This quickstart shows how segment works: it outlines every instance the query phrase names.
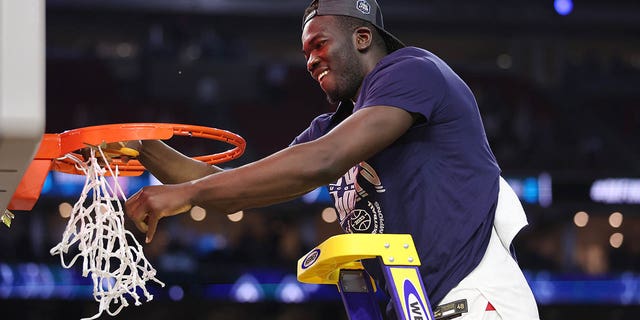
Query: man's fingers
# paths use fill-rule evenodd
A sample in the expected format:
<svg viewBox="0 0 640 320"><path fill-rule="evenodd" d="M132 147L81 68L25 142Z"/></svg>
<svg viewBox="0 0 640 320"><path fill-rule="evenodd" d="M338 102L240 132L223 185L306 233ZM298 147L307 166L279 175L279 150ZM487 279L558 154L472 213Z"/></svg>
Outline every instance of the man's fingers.
<svg viewBox="0 0 640 320"><path fill-rule="evenodd" d="M143 205L140 196L142 189L128 199L125 204L125 212L128 217L134 222L134 224L139 231L145 233L148 231L148 226L146 222L148 218L148 211Z"/></svg>
<svg viewBox="0 0 640 320"><path fill-rule="evenodd" d="M185 211L191 209L191 204L184 204L182 200L171 193L167 192L172 190L176 187L164 186L148 186L141 189L130 197L125 204L125 211L127 215L134 223L137 229L146 234L146 243L151 242L155 234L159 220L167 216L171 216ZM168 197L169 202L161 196Z"/></svg>
<svg viewBox="0 0 640 320"><path fill-rule="evenodd" d="M160 216L156 215L148 209L140 198L143 191L142 189L130 197L125 204L125 210L127 215L131 219L138 230L147 234L145 240L148 244L152 239L156 229Z"/></svg>
<svg viewBox="0 0 640 320"><path fill-rule="evenodd" d="M157 225L160 218L159 216L153 216L149 215L148 218L146 225L148 226L146 233L146 243L150 243L151 242L156 231Z"/></svg>
<svg viewBox="0 0 640 320"><path fill-rule="evenodd" d="M148 226L146 222L147 217L147 213L141 212L137 212L139 213L135 213L133 216L129 216L134 223L137 229L141 232L146 233L148 230Z"/></svg>
<svg viewBox="0 0 640 320"><path fill-rule="evenodd" d="M136 227L139 231L143 233L147 233L148 229L148 226L144 221L140 220L134 220L134 223Z"/></svg>

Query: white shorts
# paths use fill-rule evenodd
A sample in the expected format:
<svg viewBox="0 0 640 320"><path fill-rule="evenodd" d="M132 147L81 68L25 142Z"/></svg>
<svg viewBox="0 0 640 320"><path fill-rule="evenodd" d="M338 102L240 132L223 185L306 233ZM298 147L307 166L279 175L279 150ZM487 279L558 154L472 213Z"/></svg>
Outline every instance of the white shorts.
<svg viewBox="0 0 640 320"><path fill-rule="evenodd" d="M469 311L454 320L539 320L538 308L532 292L520 268L509 251L510 244L513 238L526 222L526 216L517 197L505 181L501 179L499 199L494 226L485 255L477 267L444 297L440 305L466 298Z"/></svg>
<svg viewBox="0 0 640 320"><path fill-rule="evenodd" d="M516 262L510 254L502 245L498 238L494 227L487 251L478 266L443 298L440 304L444 304L466 298L469 311L455 320L487 320L491 319L500 320L539 320L538 309L532 292L524 276Z"/></svg>

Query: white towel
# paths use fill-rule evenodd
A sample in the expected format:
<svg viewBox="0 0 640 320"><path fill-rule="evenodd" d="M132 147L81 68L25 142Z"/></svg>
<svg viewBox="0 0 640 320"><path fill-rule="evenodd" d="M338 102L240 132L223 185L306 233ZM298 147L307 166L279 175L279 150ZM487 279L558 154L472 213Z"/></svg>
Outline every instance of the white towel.
<svg viewBox="0 0 640 320"><path fill-rule="evenodd" d="M500 185L497 205L496 209L494 225L499 238L505 249L509 250L512 241L521 229L528 224L527 218L520 200L511 187L503 177L500 177Z"/></svg>

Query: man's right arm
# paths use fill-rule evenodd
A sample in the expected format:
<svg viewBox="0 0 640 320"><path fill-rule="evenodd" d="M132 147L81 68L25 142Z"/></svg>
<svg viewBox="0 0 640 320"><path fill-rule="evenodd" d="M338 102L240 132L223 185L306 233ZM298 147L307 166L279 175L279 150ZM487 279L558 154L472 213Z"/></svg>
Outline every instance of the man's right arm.
<svg viewBox="0 0 640 320"><path fill-rule="evenodd" d="M142 140L140 141L131 141L127 142L127 146L138 150L140 154L137 159L148 171L164 184L172 184L181 183L198 179L214 173L224 171L220 168L194 159L183 154L161 141L157 140Z"/></svg>

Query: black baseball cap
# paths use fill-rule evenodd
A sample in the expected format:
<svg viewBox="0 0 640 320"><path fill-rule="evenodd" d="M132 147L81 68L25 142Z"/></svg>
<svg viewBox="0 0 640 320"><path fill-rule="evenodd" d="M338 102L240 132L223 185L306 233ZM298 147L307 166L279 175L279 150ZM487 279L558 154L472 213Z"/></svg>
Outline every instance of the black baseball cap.
<svg viewBox="0 0 640 320"><path fill-rule="evenodd" d="M405 44L396 37L384 29L383 18L381 10L376 0L318 0L318 5L317 9L312 11L303 18L302 28L315 16L334 15L347 16L357 18L369 22L375 26L382 36L389 51L393 51L405 47Z"/></svg>

